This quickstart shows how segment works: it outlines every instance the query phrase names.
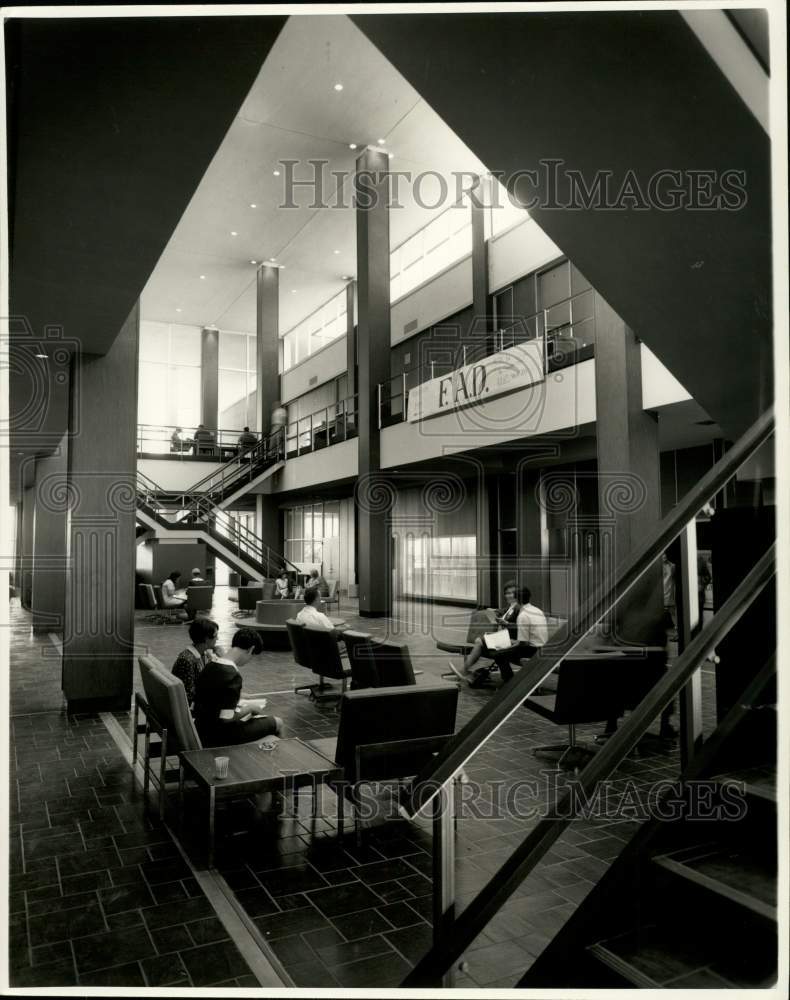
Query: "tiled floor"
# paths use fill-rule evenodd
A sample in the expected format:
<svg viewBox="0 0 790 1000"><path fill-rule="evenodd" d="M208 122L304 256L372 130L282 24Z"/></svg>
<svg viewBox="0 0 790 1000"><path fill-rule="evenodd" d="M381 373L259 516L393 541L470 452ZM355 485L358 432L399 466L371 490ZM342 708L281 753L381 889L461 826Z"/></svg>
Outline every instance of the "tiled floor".
<svg viewBox="0 0 790 1000"><path fill-rule="evenodd" d="M58 658L44 655L52 643L31 638L25 613L15 608L12 684L16 800L12 800L12 946L14 985L105 984L247 985L255 982L210 907L166 831L146 818L128 767L99 718L62 715ZM302 986L395 987L431 942L430 827L396 818L369 830L361 850L348 834L340 845L334 830L332 794L323 794L324 816L312 822L307 795L300 799L297 816L262 816L243 804L220 817L217 867L294 984ZM468 971L455 979L458 986L512 987L617 855L636 825L626 792L677 775L677 752L667 749L629 758L613 778L607 816L575 821L468 951ZM478 752L467 767L480 815L464 815L458 825L456 873L459 907L466 906L537 820L527 814L547 802L565 779L533 756L532 747L558 741L557 728L528 711L519 711ZM289 734L306 739L335 735L338 717L331 706L318 706L292 691L295 683L310 678L285 652L265 652L245 672L245 692L267 694L271 711L283 717ZM358 619L349 604L340 614L363 630L393 634L410 645L415 667L437 677L446 668L447 654L437 655L433 641L469 614L457 609L405 605L393 621ZM139 612L136 648L171 664L186 641L183 626L150 626ZM190 817L181 845L198 868L204 863L201 803L187 801ZM236 626L227 592L218 588L213 615L220 624L220 642L229 640ZM462 688L457 725L467 722L491 694ZM483 806L496 797L508 807L499 818L485 818ZM579 738L588 740L601 727L580 727ZM116 716L129 730L129 715Z"/></svg>

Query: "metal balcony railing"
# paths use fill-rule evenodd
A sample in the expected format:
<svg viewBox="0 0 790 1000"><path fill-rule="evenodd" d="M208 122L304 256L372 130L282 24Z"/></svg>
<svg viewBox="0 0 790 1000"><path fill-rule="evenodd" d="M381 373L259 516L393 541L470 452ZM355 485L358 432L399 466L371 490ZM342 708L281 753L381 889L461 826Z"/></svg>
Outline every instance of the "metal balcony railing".
<svg viewBox="0 0 790 1000"><path fill-rule="evenodd" d="M289 457L299 456L357 437L358 396L354 395L322 408L307 416L286 424L285 433L285 454Z"/></svg>

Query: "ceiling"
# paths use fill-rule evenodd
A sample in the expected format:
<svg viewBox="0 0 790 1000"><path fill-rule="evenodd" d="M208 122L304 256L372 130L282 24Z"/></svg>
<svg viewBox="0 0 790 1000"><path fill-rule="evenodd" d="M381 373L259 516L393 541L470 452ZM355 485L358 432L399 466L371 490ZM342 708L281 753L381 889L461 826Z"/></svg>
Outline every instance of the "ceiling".
<svg viewBox="0 0 790 1000"><path fill-rule="evenodd" d="M355 272L356 244L355 210L351 207L352 174L357 158L367 144L391 152L391 170L437 171L447 178L452 171L482 172L482 164L346 16L292 16L281 32L176 228L142 294L142 319L247 331L255 330L255 261L275 259L280 266L280 333L284 333L338 291ZM390 211L390 244L395 247L441 210L422 208L414 199L411 184L399 183L400 206ZM296 160L295 179L313 179L311 160L326 160L324 193L328 203L347 207L311 208L314 187L294 189L295 208L280 207L286 200L286 160ZM441 182L429 177L417 194L427 206L435 203ZM348 179L339 189L332 171L343 172Z"/></svg>
<svg viewBox="0 0 790 1000"><path fill-rule="evenodd" d="M58 352L103 354L119 332L286 19L284 17L247 19L220 16L209 18L22 18L6 20L6 61L11 333L9 383L12 464L10 485L15 489L23 456L50 452L65 428L64 408L55 405L68 364L52 361L48 332L61 341ZM50 401L35 411L36 429L31 425L30 399ZM50 380L41 382L42 365ZM50 362L34 357L47 352Z"/></svg>

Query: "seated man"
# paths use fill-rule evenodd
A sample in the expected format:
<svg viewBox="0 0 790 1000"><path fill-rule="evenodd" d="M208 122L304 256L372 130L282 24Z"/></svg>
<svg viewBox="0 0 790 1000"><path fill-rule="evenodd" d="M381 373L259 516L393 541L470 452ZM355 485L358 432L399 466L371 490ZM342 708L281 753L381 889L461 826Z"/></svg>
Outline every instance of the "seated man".
<svg viewBox="0 0 790 1000"><path fill-rule="evenodd" d="M279 717L262 715L266 700L249 700L240 698L243 678L239 670L264 648L258 635L253 629L241 629L234 635L230 649L222 657L216 657L201 670L195 682L194 714L197 731L204 746L211 747L241 744L272 735L282 735L283 723Z"/></svg>
<svg viewBox="0 0 790 1000"><path fill-rule="evenodd" d="M503 681L508 682L513 676L512 664L531 657L548 641L548 630L546 618L542 611L531 603L531 591L525 587L516 591L514 596L520 607L516 620L516 636L510 648L498 651L491 657L499 669ZM476 645L465 661L465 671L468 672L483 652L483 640L480 640L481 646ZM485 679L487 672L484 667L475 672L469 682L471 686L480 686Z"/></svg>
<svg viewBox="0 0 790 1000"><path fill-rule="evenodd" d="M305 605L298 613L295 620L300 624L311 627L324 629L328 631L336 631L330 619L322 612L318 610L315 606L319 599L318 589L315 587L305 590L304 599Z"/></svg>
<svg viewBox="0 0 790 1000"><path fill-rule="evenodd" d="M256 433L251 432L249 427L245 426L242 433L238 439L238 448L241 453L245 452L257 444L258 440Z"/></svg>

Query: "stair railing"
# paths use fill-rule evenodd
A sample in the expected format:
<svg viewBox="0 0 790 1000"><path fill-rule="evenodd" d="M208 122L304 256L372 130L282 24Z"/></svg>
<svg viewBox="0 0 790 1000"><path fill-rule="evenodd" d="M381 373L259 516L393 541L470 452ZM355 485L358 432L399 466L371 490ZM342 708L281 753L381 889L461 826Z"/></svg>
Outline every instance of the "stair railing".
<svg viewBox="0 0 790 1000"><path fill-rule="evenodd" d="M461 768L604 618L657 561L668 546L693 523L697 513L728 482L747 458L769 439L773 431L773 410L765 412L621 565L614 579L586 602L580 616L578 630L554 646L539 653L452 738L413 782L409 812L413 816L430 805L433 812L433 850L434 944L403 981L403 987L452 985L452 967L551 847L573 817L574 791L568 790L456 920L455 915L454 866L454 780ZM584 793L612 773L645 733L652 722L677 694L687 692L702 661L731 629L771 579L775 571L774 549L772 545L706 626L686 644L678 658L580 774ZM682 578L694 576L684 564ZM684 560L690 552L683 546ZM686 746L686 756L694 750Z"/></svg>
<svg viewBox="0 0 790 1000"><path fill-rule="evenodd" d="M220 501L226 494L231 486L250 481L263 470L263 466L267 467L285 459L284 428L279 428L247 449L240 452L219 469L213 471L189 487L188 494L207 493L213 498L219 496Z"/></svg>
<svg viewBox="0 0 790 1000"><path fill-rule="evenodd" d="M264 577L272 577L284 569L299 572L298 568L283 555L272 549L257 535L226 511L220 509L203 494L175 493L166 490L138 470L137 477L138 504L148 508L150 514L164 527L171 530L203 529L219 544L223 545L255 569ZM170 498L169 502L176 503L185 514L183 518L174 522L169 521L156 511L163 495Z"/></svg>

